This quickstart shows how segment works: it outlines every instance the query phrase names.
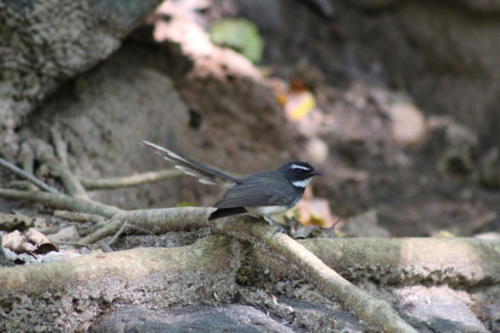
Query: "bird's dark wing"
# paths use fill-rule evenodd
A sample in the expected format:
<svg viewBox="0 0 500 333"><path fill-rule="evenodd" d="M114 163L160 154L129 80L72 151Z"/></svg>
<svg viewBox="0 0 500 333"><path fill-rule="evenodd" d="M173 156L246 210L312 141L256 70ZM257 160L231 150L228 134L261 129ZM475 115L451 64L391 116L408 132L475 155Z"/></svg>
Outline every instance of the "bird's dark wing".
<svg viewBox="0 0 500 333"><path fill-rule="evenodd" d="M145 145L156 150L157 153L161 153L164 159L174 164L176 169L180 170L191 176L196 177L202 183L212 185L219 185L229 187L233 186L239 182L239 180L207 166L160 146L148 141L142 141Z"/></svg>
<svg viewBox="0 0 500 333"><path fill-rule="evenodd" d="M253 182L244 182L236 185L225 193L223 199L216 203L213 207L220 208L248 207L261 206L273 206L277 205L282 206L288 206L294 201L295 193L287 183L271 179L266 179Z"/></svg>

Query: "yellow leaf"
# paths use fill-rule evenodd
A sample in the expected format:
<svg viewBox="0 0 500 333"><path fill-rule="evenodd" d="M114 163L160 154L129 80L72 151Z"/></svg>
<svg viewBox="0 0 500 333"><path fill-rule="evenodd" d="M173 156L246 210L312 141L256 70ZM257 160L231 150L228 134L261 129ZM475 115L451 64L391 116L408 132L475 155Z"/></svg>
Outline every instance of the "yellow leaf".
<svg viewBox="0 0 500 333"><path fill-rule="evenodd" d="M316 102L314 96L311 92L307 91L297 93L289 94L288 97L287 103L285 107L288 117L293 120L299 120L303 118L311 111L316 107Z"/></svg>

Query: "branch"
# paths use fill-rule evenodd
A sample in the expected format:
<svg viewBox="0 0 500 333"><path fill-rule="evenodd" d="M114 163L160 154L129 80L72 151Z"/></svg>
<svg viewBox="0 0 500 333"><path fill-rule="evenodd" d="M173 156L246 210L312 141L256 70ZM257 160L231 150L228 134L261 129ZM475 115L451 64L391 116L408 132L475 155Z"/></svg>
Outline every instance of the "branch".
<svg viewBox="0 0 500 333"><path fill-rule="evenodd" d="M213 222L208 221L208 217L214 208L192 207L179 207L177 208L151 209L145 210L124 211L116 215L108 224L82 239L81 243L93 243L118 232L123 223L130 223L131 226L158 234L173 231L189 230L198 229L210 226Z"/></svg>
<svg viewBox="0 0 500 333"><path fill-rule="evenodd" d="M164 170L154 171L141 173L128 176L120 177L105 178L92 180L93 179L81 178L80 180L83 186L88 190L92 190L115 189L119 188L135 186L152 182L160 181L161 180L174 178L185 175L184 173L176 169L166 169Z"/></svg>
<svg viewBox="0 0 500 333"><path fill-rule="evenodd" d="M99 223L104 222L105 219L101 216L99 215L76 212L72 212L63 210L56 210L53 212L53 216L70 221L77 222L86 222Z"/></svg>
<svg viewBox="0 0 500 333"><path fill-rule="evenodd" d="M44 204L55 209L61 209L99 215L108 218L112 218L115 214L123 212L121 209L90 200L72 197L62 194L55 194L43 192L29 192L0 188L0 197L15 200L24 200Z"/></svg>
<svg viewBox="0 0 500 333"><path fill-rule="evenodd" d="M0 165L6 168L15 174L27 180L33 184L46 191L55 194L62 194L58 190L48 185L42 181L38 179L31 174L17 167L17 166L10 162L2 158L0 158ZM27 166L28 169L31 166Z"/></svg>

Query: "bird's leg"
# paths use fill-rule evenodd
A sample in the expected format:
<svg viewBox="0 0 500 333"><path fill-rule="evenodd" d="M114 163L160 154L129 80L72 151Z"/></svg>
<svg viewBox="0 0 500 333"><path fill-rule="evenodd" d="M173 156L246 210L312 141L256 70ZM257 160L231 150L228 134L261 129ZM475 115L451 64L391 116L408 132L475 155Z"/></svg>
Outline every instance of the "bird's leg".
<svg viewBox="0 0 500 333"><path fill-rule="evenodd" d="M275 220L273 219L271 215L262 215L262 218L268 223L272 226L274 225L278 227L277 228L273 234L273 235L279 232L283 233L288 234L288 232L286 228Z"/></svg>

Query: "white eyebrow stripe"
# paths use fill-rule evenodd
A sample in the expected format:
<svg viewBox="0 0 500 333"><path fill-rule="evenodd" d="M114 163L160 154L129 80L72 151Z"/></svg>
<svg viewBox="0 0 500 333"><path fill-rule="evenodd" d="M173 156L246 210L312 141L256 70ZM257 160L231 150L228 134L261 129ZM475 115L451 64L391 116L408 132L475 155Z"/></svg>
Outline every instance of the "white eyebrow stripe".
<svg viewBox="0 0 500 333"><path fill-rule="evenodd" d="M293 181L292 184L297 187L305 188L310 182L312 180L312 176L311 178L309 178L299 181Z"/></svg>
<svg viewBox="0 0 500 333"><path fill-rule="evenodd" d="M308 170L309 172L310 168L303 166L295 164L292 164L291 167L293 169L297 169Z"/></svg>

